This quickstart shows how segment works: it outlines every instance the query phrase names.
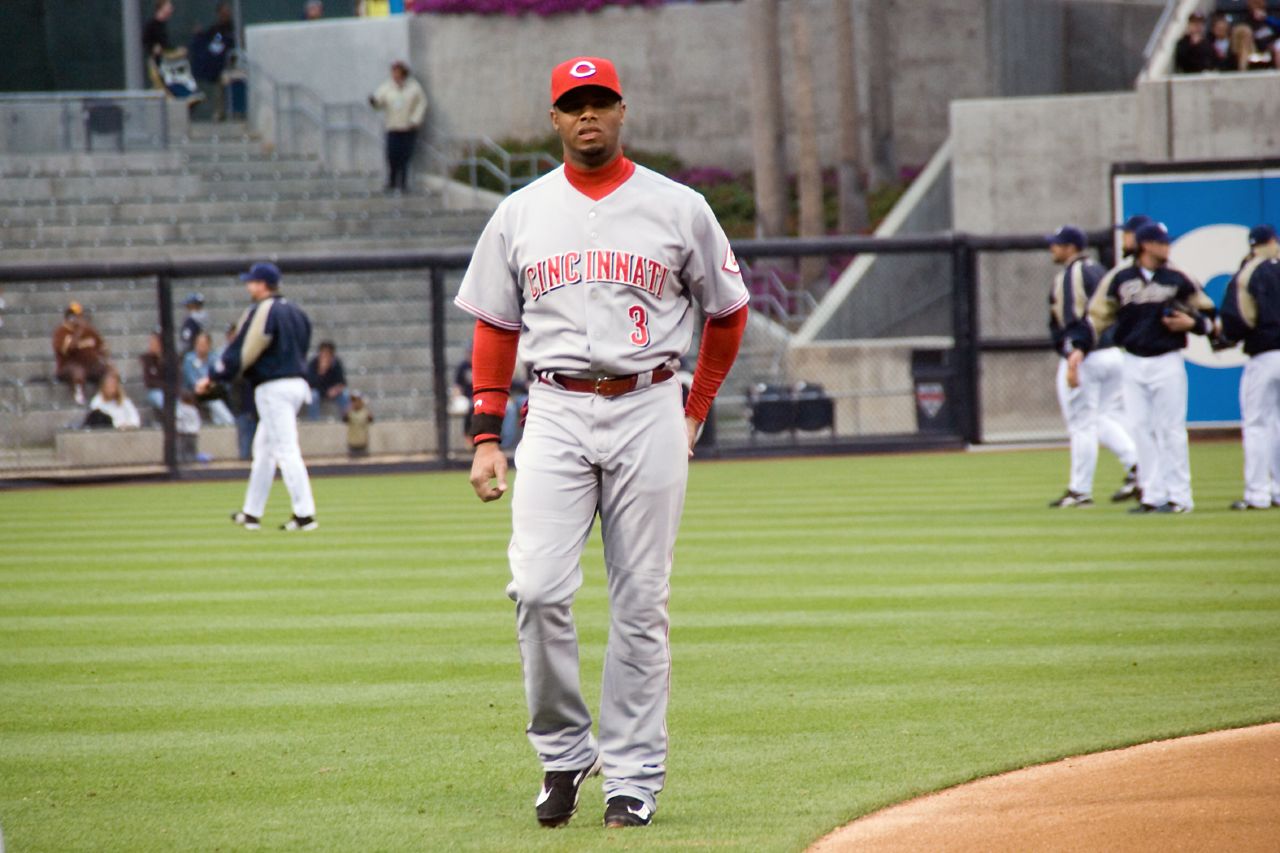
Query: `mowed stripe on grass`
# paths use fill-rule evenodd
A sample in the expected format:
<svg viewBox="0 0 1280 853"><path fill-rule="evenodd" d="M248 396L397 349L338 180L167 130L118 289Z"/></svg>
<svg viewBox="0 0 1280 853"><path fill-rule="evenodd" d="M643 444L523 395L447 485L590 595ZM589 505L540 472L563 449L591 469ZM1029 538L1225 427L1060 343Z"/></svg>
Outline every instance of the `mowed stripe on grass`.
<svg viewBox="0 0 1280 853"><path fill-rule="evenodd" d="M1239 450L1233 444L1199 444L1192 450L1198 511L1183 517L1134 517L1104 502L1089 511L1049 511L1066 469L1065 451L776 460L694 465L670 604L674 661L669 780L654 827L605 836L598 785L585 787L580 815L566 831L541 831L531 818L540 771L522 735L525 717L510 602L503 596L509 504L480 505L462 473L317 480L322 529L310 534L246 533L226 520L241 498L242 483L147 485L0 493L0 825L12 850L365 849L582 850L688 845L743 850L798 850L836 824L886 803L991 772L1131 742L1280 717L1280 514L1225 512L1239 489ZM608 621L597 533L583 558L587 579L576 606L587 700L595 706ZM283 488L277 484L266 523L288 517ZM1098 493L1119 474L1104 456Z"/></svg>

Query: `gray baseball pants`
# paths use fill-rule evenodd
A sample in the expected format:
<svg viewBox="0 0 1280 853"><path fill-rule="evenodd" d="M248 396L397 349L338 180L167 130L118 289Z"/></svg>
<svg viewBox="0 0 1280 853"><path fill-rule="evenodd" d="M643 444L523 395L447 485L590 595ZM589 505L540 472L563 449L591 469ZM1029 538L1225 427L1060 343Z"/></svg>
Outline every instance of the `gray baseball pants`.
<svg viewBox="0 0 1280 853"><path fill-rule="evenodd" d="M613 398L570 392L541 382L533 384L525 432L516 453L517 475L513 489L513 533L508 553L529 716L528 737L546 770L581 769L602 753L605 797L631 796L656 809L656 796L664 785L667 744L665 717L669 693L668 596L673 550L684 499L688 471L687 440L678 382L670 380ZM583 580L580 557L597 512L600 516L610 608L610 629L603 675L598 744L592 733L592 718L580 690L578 641L570 606Z"/></svg>

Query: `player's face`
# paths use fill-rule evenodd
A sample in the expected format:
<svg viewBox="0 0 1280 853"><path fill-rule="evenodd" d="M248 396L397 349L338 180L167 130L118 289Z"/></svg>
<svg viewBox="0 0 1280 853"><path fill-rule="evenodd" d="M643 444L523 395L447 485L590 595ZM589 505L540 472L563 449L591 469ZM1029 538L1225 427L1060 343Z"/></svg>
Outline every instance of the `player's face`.
<svg viewBox="0 0 1280 853"><path fill-rule="evenodd" d="M560 98L550 112L552 124L562 140L565 159L582 168L594 169L613 161L619 150L620 133L625 115L626 106L615 93L601 87L588 86L572 90Z"/></svg>
<svg viewBox="0 0 1280 853"><path fill-rule="evenodd" d="M1159 264L1167 262L1170 251L1170 245L1166 243L1151 241L1147 241L1140 246L1142 253Z"/></svg>
<svg viewBox="0 0 1280 853"><path fill-rule="evenodd" d="M245 283L250 297L254 301L260 301L268 296L271 291L265 282L258 280L250 280Z"/></svg>
<svg viewBox="0 0 1280 853"><path fill-rule="evenodd" d="M1063 244L1053 243L1049 245L1049 250L1054 262L1059 265L1067 263L1074 255L1076 251L1074 246L1070 244Z"/></svg>

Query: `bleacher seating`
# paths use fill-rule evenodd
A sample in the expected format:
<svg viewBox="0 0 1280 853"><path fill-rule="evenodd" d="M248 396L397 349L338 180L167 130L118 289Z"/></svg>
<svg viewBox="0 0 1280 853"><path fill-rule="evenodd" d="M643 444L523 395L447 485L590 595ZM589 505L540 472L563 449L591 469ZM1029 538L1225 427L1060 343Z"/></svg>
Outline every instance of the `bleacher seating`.
<svg viewBox="0 0 1280 853"><path fill-rule="evenodd" d="M5 262L134 258L142 256L239 256L248 261L273 253L444 247L472 244L490 213L486 210L447 210L438 195L422 189L400 198L383 194L381 172L333 172L311 157L269 154L238 125L192 126L195 134L180 145L181 158L120 155L77 159L73 166L51 166L48 159L9 158L0 167L0 251ZM52 381L51 335L68 301L81 301L107 342L131 400L146 410L138 358L158 322L155 280L145 278L8 284L0 286L7 304L0 334L0 430L12 444L52 445L54 432L82 418L66 387ZM294 275L285 269L284 293L294 295L313 318L316 340L335 339L352 387L364 391L379 419L429 417L433 401L430 336L430 304L425 272ZM175 323L182 322L181 295L192 289L204 292L216 347L222 345L222 332L248 305L243 285L234 277L175 280ZM456 362L470 337L470 320L450 305L450 359ZM457 272L448 285L456 290Z"/></svg>

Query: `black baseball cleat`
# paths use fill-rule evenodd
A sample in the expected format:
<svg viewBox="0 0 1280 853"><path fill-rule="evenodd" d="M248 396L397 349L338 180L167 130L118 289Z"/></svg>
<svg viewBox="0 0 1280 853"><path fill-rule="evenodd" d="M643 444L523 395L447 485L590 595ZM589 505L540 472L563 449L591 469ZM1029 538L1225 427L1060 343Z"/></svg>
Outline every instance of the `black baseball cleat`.
<svg viewBox="0 0 1280 853"><path fill-rule="evenodd" d="M1229 509L1235 511L1262 510L1269 508L1264 506L1256 506L1243 500L1237 500L1230 504ZM1273 502L1272 506L1278 505Z"/></svg>
<svg viewBox="0 0 1280 853"><path fill-rule="evenodd" d="M584 769L564 771L549 771L545 773L541 789L535 801L535 809L538 822L544 827L553 828L567 825L576 811L580 787L587 778L597 775L601 771L602 758L598 755L594 763Z"/></svg>
<svg viewBox="0 0 1280 853"><path fill-rule="evenodd" d="M284 531L311 531L317 529L318 523L313 516L300 517L295 514L279 528Z"/></svg>
<svg viewBox="0 0 1280 853"><path fill-rule="evenodd" d="M1049 504L1049 508L1090 507L1094 505L1091 496L1069 490L1067 490L1061 498Z"/></svg>
<svg viewBox="0 0 1280 853"><path fill-rule="evenodd" d="M259 518L240 511L238 511L231 514L231 520L235 523L242 526L247 530L260 530L261 523Z"/></svg>
<svg viewBox="0 0 1280 853"><path fill-rule="evenodd" d="M1116 503L1123 502L1130 499L1141 499L1141 491L1138 485L1137 479L1136 466L1132 466L1128 471L1122 485L1111 497L1111 501Z"/></svg>
<svg viewBox="0 0 1280 853"><path fill-rule="evenodd" d="M1128 510L1128 514L1145 514L1157 512L1160 508L1154 505L1145 503L1139 503L1138 505Z"/></svg>
<svg viewBox="0 0 1280 853"><path fill-rule="evenodd" d="M618 796L607 800L604 816L604 827L611 828L641 827L649 825L652 819L653 811L648 805L637 799L626 796Z"/></svg>
<svg viewBox="0 0 1280 853"><path fill-rule="evenodd" d="M1155 511L1162 514L1186 514L1192 511L1190 507L1171 501L1159 507Z"/></svg>

